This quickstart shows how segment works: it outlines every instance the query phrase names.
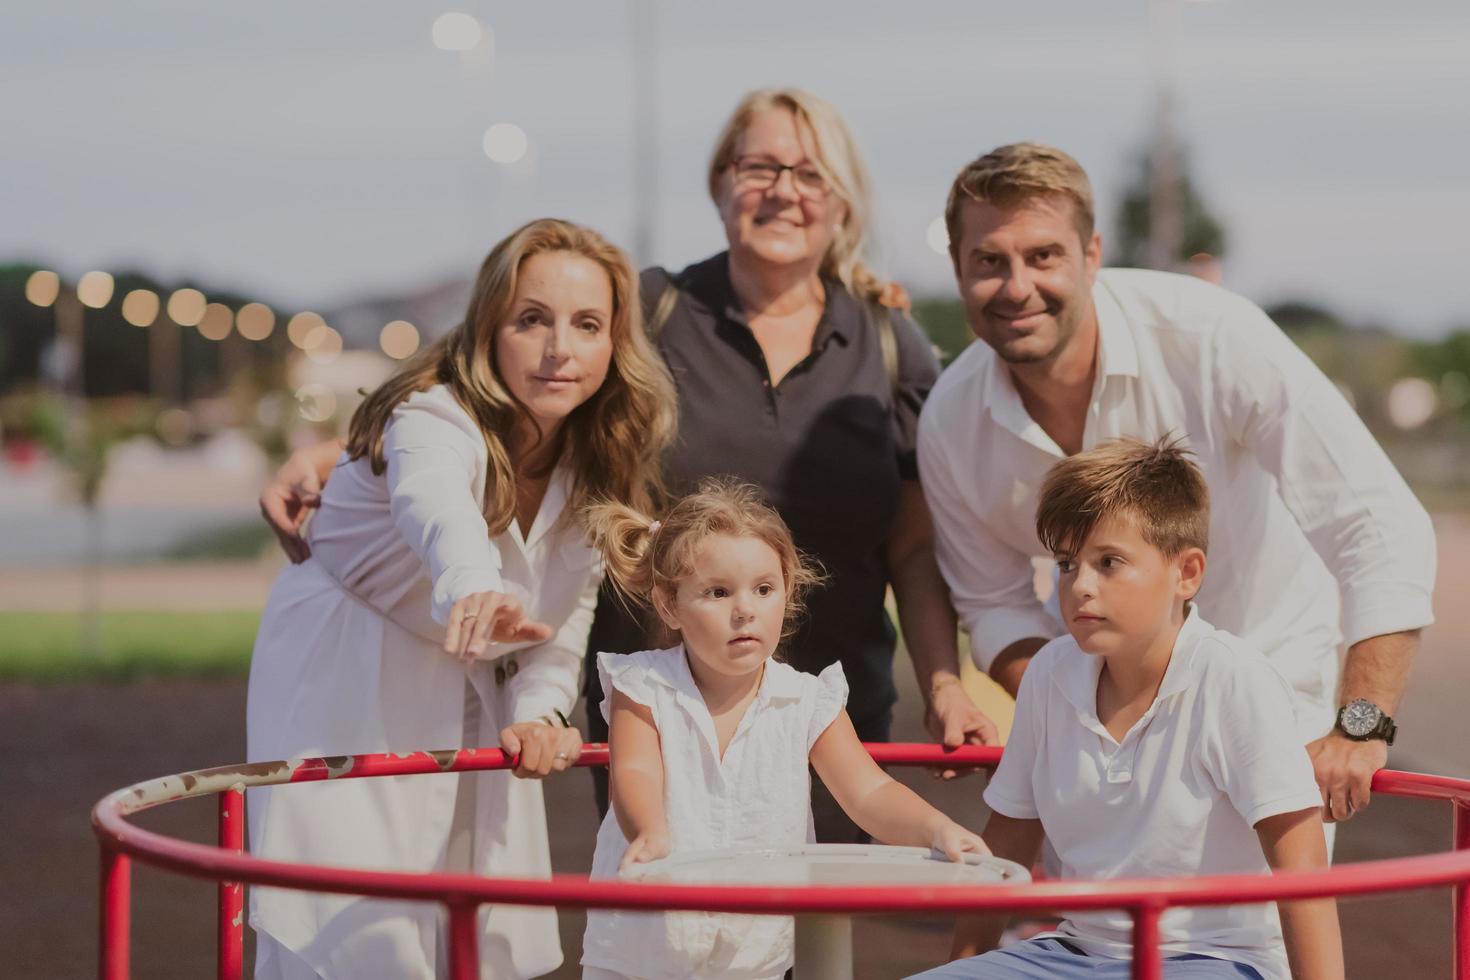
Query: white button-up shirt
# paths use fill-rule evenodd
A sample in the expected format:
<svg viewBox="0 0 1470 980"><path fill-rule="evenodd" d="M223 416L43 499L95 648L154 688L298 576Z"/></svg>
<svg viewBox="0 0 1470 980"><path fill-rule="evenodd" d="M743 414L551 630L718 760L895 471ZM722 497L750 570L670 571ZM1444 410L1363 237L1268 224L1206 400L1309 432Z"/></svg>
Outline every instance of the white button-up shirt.
<svg viewBox="0 0 1470 980"><path fill-rule="evenodd" d="M1334 709L1339 643L1429 625L1436 554L1429 517L1336 388L1255 304L1222 289L1183 275L1133 270L1103 270L1092 291L1099 325L1098 365L1083 436L1083 449L1120 436L1152 441L1167 435L1181 436L1208 480L1212 504L1207 574L1196 604L1208 619L1264 651L1297 692L1306 737L1322 734ZM979 666L986 670L999 652L1020 639L1058 636L1062 624L1034 596L1031 557L1049 557L1036 537L1034 523L1040 484L1064 452L1026 412L1005 363L982 341L958 356L935 386L920 419L919 456L923 487L936 525L938 559Z"/></svg>
<svg viewBox="0 0 1470 980"><path fill-rule="evenodd" d="M1291 690L1270 663L1241 639L1213 628L1192 611L1181 628L1154 702L1118 741L1097 718L1096 702L1102 658L1085 654L1069 635L1053 641L1040 651L1023 676L1011 738L984 798L994 811L1018 819L1039 819L1056 852L1062 878L1101 880L1135 877L1184 877L1269 871L1254 825L1266 817L1319 807L1321 801L1306 748L1296 737ZM1169 909L1160 920L1161 948L1168 954L1197 953L1247 963L1272 980L1289 978L1276 910L1271 904ZM1057 932L1095 956L1130 957L1133 921L1128 913L1114 910L1069 915Z"/></svg>

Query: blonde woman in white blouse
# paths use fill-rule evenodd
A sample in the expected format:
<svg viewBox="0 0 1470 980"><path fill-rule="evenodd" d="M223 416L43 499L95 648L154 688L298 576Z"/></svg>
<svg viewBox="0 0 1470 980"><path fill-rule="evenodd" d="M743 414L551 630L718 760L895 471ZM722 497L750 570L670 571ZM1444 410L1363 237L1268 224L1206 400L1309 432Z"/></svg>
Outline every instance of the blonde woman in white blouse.
<svg viewBox="0 0 1470 980"><path fill-rule="evenodd" d="M371 395L354 416L345 453L310 529L310 559L282 571L266 607L252 662L248 709L248 747L251 760L498 744L521 757L516 772L340 781L298 788L251 790L249 811L252 852L271 858L365 867L539 876L550 872L541 788L536 780L575 762L582 735L562 725L577 696L579 669L603 568L588 544L581 512L592 498L648 506L656 459L673 429L673 386L641 329L634 271L623 253L587 228L547 219L526 225L494 248L481 269L464 323ZM251 923L258 933L257 978L432 978L445 972L441 916L437 906L262 888L252 892ZM562 962L554 910L495 907L482 914L481 975L521 979L550 972Z"/></svg>

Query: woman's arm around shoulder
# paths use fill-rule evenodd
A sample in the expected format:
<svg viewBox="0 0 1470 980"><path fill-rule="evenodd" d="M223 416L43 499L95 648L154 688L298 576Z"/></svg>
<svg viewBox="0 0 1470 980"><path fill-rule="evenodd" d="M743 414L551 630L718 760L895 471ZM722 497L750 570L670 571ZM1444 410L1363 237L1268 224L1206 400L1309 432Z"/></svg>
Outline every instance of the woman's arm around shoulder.
<svg viewBox="0 0 1470 980"><path fill-rule="evenodd" d="M282 549L292 563L298 564L310 557L311 552L303 534L304 527L312 511L320 506L321 494L328 480L332 469L346 446L342 439L331 439L300 448L294 451L276 472L272 480L262 491L258 501L262 517L274 532Z"/></svg>

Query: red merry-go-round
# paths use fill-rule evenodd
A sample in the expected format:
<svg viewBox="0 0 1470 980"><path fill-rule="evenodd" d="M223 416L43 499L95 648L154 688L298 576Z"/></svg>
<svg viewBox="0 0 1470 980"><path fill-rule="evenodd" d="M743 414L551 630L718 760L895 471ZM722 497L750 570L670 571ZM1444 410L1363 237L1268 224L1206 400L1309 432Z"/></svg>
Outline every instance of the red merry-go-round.
<svg viewBox="0 0 1470 980"><path fill-rule="evenodd" d="M1436 887L1452 887L1454 975L1457 980L1470 978L1470 780L1387 770L1374 776L1373 792L1447 803L1452 814L1453 852L1335 866L1323 871L1178 879L1034 882L1029 884L900 886L764 885L704 885L606 881L568 874L533 880L495 878L464 874L417 874L295 864L258 858L244 852L245 790L250 787L318 781L512 768L515 761L496 748L300 759L219 767L151 779L110 793L93 807L93 824L101 846L99 980L127 980L130 969L131 864L134 860L177 873L218 881L218 976L223 980L239 978L243 971L244 885L249 884L435 902L448 908L449 977L470 980L478 971L476 922L481 905L495 904L839 916L872 913L1125 909L1134 920L1133 976L1138 980L1162 978L1158 920L1166 908L1366 894ZM165 803L218 794L218 845L212 846L181 841L131 825L128 816ZM990 768L999 761L1001 749L986 747L944 748L924 744L871 744L868 750L881 765ZM606 745L588 745L577 765L607 765Z"/></svg>

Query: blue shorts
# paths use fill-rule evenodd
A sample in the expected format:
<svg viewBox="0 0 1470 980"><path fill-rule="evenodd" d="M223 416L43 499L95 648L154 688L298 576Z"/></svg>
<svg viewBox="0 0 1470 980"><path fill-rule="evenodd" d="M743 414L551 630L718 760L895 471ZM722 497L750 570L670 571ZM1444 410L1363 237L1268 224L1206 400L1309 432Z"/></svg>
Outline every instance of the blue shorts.
<svg viewBox="0 0 1470 980"><path fill-rule="evenodd" d="M1069 943L1055 938L1043 938L1025 941L975 957L953 962L910 978L910 980L1130 980L1133 971L1129 960L1088 956ZM1166 957L1164 961L1164 977L1168 980L1263 980L1259 972L1249 966L1226 960L1197 954Z"/></svg>

